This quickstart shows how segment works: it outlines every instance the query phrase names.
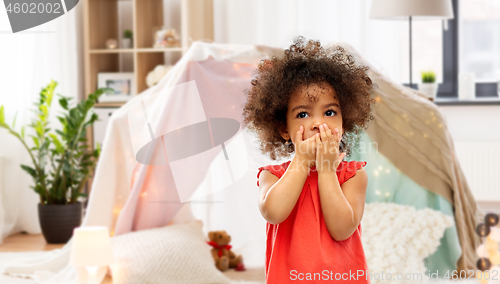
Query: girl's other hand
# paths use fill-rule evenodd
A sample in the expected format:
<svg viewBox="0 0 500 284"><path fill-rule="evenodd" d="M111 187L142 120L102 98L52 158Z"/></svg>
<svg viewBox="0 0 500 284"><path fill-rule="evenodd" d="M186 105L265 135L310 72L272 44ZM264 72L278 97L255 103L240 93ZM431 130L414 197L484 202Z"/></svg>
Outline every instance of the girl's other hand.
<svg viewBox="0 0 500 284"><path fill-rule="evenodd" d="M340 135L337 128L332 132L326 124L319 126L320 132L320 136L316 135L317 154L316 157L317 168L318 172L323 171L336 171L340 163L343 159L345 157L345 153L339 154Z"/></svg>
<svg viewBox="0 0 500 284"><path fill-rule="evenodd" d="M305 140L302 140L304 130L304 126L300 126L300 127L296 134L294 144L296 155L298 160L300 164L304 166L311 167L316 165L316 138L319 137L319 133Z"/></svg>

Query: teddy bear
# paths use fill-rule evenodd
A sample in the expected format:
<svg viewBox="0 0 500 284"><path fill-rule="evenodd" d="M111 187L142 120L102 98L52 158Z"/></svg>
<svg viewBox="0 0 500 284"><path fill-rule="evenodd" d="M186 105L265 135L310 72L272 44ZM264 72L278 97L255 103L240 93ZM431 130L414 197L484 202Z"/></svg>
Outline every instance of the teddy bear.
<svg viewBox="0 0 500 284"><path fill-rule="evenodd" d="M234 252L231 249L232 245L229 245L231 238L229 234L225 231L210 231L208 234L209 241L206 242L213 247L211 251L216 267L221 271L225 271L231 268L235 268L236 271L244 271L243 259L242 255L236 256Z"/></svg>

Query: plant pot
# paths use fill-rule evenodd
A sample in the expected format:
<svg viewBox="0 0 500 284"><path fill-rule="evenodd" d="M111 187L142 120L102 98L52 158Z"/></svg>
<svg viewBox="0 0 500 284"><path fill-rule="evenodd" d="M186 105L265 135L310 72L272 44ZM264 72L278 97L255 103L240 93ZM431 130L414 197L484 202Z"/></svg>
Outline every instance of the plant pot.
<svg viewBox="0 0 500 284"><path fill-rule="evenodd" d="M434 83L420 83L419 86L419 91L427 96L427 97L435 99L437 94L438 89L438 85L435 81Z"/></svg>
<svg viewBox="0 0 500 284"><path fill-rule="evenodd" d="M123 38L122 41L122 48L132 48L132 39L130 38Z"/></svg>
<svg viewBox="0 0 500 284"><path fill-rule="evenodd" d="M54 204L44 205L39 203L38 206L39 221L43 235L47 243L56 244L67 243L72 236L74 228L81 226L82 214L82 202L78 202L74 204L66 204L60 205Z"/></svg>

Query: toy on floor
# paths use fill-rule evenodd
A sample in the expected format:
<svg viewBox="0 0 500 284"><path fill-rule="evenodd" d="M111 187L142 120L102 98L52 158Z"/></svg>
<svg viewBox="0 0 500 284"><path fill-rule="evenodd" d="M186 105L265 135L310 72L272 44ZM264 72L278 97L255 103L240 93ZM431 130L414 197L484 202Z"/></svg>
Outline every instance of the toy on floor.
<svg viewBox="0 0 500 284"><path fill-rule="evenodd" d="M231 238L226 231L210 231L208 234L209 241L206 242L214 248L211 251L213 257L215 262L216 267L221 271L225 271L231 268L235 268L236 271L245 271L242 254L237 256L231 249L232 245L229 245Z"/></svg>
<svg viewBox="0 0 500 284"><path fill-rule="evenodd" d="M478 225L476 229L477 234L481 237L486 237L486 242L477 248L477 255L480 257L477 262L477 267L480 271L476 272L476 277L480 280L482 284L486 284L491 279L491 275L498 275L497 273L493 274L489 272L500 271L500 253L499 249L500 235L500 228L495 227L499 222L499 216L494 213L488 213L485 217L485 222Z"/></svg>

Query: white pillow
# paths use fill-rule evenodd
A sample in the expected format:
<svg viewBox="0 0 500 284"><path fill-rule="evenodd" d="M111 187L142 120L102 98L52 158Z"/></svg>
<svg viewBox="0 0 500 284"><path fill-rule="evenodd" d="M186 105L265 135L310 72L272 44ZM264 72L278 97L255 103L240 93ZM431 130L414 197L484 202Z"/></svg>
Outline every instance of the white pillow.
<svg viewBox="0 0 500 284"><path fill-rule="evenodd" d="M222 283L230 283L230 280L215 267L214 261L210 252L211 248L206 242L202 229L203 223L199 219L192 222L133 232L113 237L111 239L115 263L110 266L113 280L113 284L140 284L147 283L151 284L158 283L193 284Z"/></svg>
<svg viewBox="0 0 500 284"><path fill-rule="evenodd" d="M418 210L411 206L392 203L384 203L377 202L366 204L362 221L362 241L367 261L369 273L374 277L378 272L378 276L386 275L391 272L392 280L372 280L373 284L378 283L397 283L401 284L401 280L395 279L398 273L422 273L422 278L426 280L427 270L424 264L424 259L436 251L446 228L451 227L454 223L454 219L438 211L426 208Z"/></svg>

